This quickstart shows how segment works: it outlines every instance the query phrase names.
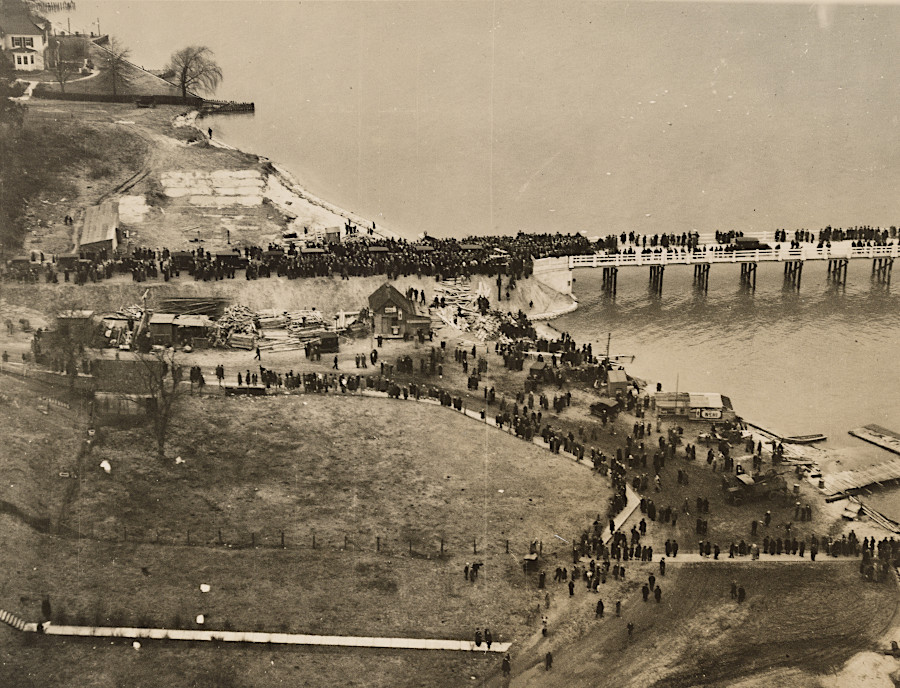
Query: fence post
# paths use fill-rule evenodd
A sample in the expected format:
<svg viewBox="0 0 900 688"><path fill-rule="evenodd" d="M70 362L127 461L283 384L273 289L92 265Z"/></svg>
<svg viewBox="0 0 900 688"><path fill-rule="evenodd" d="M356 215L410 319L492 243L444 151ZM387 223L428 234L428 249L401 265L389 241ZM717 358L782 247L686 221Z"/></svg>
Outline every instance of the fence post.
<svg viewBox="0 0 900 688"><path fill-rule="evenodd" d="M380 552L380 536L377 536L376 539L376 551L379 552Z"/></svg>
<svg viewBox="0 0 900 688"><path fill-rule="evenodd" d="M440 550L442 556L444 553L444 539L442 536L440 544Z"/></svg>
<svg viewBox="0 0 900 688"><path fill-rule="evenodd" d="M284 549L285 547L284 531L281 531L281 548Z"/></svg>
<svg viewBox="0 0 900 688"><path fill-rule="evenodd" d="M477 554L477 539L475 538L473 538L473 554Z"/></svg>
<svg viewBox="0 0 900 688"><path fill-rule="evenodd" d="M312 545L313 549L316 549L316 538L314 533L312 536Z"/></svg>
<svg viewBox="0 0 900 688"><path fill-rule="evenodd" d="M221 529L218 529L218 541L219 545L223 545Z"/></svg>
<svg viewBox="0 0 900 688"><path fill-rule="evenodd" d="M412 542L413 541L409 540L409 553L412 554Z"/></svg>
<svg viewBox="0 0 900 688"><path fill-rule="evenodd" d="M348 547L348 537L345 533L344 538L344 549L346 550Z"/></svg>
<svg viewBox="0 0 900 688"><path fill-rule="evenodd" d="M506 552L508 555L509 551L509 541L507 538L506 543Z"/></svg>

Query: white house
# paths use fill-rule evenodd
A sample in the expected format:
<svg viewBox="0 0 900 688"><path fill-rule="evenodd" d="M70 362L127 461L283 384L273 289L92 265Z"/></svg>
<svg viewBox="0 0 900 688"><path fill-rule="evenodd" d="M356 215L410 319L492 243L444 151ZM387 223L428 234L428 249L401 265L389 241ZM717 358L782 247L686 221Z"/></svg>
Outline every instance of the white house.
<svg viewBox="0 0 900 688"><path fill-rule="evenodd" d="M35 24L23 7L8 8L0 5L0 46L11 54L14 68L20 71L41 71L45 68L44 61L44 53L47 46L47 36L45 30Z"/></svg>

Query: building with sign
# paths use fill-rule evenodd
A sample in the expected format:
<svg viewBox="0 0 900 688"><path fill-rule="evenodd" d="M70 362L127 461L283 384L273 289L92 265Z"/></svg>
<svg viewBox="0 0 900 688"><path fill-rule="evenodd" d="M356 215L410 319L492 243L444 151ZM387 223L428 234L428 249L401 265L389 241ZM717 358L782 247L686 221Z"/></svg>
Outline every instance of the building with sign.
<svg viewBox="0 0 900 688"><path fill-rule="evenodd" d="M656 392L655 397L656 408L660 416L671 415L688 417L692 420L735 420L736 416L729 398L718 393Z"/></svg>
<svg viewBox="0 0 900 688"><path fill-rule="evenodd" d="M419 333L428 334L431 328L431 319L427 312L423 313L418 310L417 305L403 295L389 283L385 283L369 296L369 307L373 320L373 331L376 336L397 337L414 336Z"/></svg>

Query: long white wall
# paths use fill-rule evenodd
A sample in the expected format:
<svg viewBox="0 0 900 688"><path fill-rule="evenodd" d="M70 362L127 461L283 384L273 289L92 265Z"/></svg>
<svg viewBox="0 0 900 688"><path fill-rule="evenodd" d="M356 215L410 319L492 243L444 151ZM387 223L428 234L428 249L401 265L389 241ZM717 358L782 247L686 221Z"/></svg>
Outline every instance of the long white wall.
<svg viewBox="0 0 900 688"><path fill-rule="evenodd" d="M569 257L560 257L558 258L543 258L535 260L533 266L533 276L536 280L561 293L568 295L572 295L572 272L569 268Z"/></svg>

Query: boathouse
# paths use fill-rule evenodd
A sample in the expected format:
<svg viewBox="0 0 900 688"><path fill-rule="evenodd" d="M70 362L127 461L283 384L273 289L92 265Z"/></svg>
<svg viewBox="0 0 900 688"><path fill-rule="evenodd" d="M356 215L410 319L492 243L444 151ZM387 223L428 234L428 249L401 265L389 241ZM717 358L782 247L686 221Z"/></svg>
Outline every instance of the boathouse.
<svg viewBox="0 0 900 688"><path fill-rule="evenodd" d="M373 318L373 331L376 336L401 337L408 335L412 336L420 332L427 334L431 328L431 320L429 315L418 312L416 305L408 299L389 283L385 283L370 295L368 300L369 308Z"/></svg>

